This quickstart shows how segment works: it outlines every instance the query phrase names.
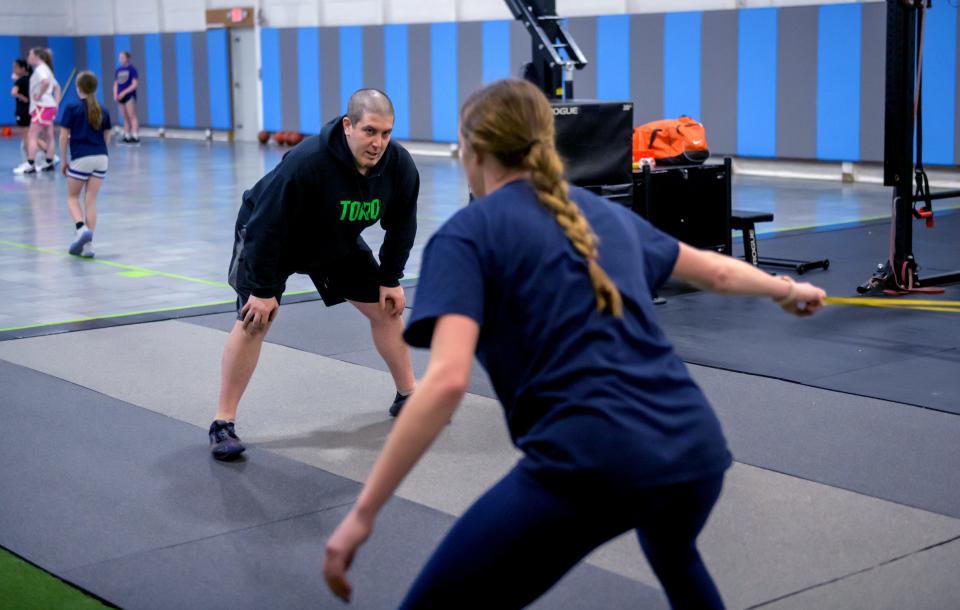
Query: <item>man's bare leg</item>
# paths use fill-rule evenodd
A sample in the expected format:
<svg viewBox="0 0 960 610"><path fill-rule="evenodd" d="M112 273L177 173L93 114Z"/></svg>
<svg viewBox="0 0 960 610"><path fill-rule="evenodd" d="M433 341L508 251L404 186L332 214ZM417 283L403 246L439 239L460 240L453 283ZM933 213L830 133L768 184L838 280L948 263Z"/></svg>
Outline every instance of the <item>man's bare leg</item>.
<svg viewBox="0 0 960 610"><path fill-rule="evenodd" d="M237 320L230 333L223 354L221 366L221 386L216 420L235 421L239 402L250 380L258 362L262 344L269 328L269 322L265 327L255 330L252 324L245 331L242 321Z"/></svg>
<svg viewBox="0 0 960 610"><path fill-rule="evenodd" d="M404 322L402 316L394 316L380 308L379 303L365 303L350 301L370 322L372 336L377 350L387 365L393 378L398 392L406 394L413 390L416 383L409 350L402 336L404 328Z"/></svg>

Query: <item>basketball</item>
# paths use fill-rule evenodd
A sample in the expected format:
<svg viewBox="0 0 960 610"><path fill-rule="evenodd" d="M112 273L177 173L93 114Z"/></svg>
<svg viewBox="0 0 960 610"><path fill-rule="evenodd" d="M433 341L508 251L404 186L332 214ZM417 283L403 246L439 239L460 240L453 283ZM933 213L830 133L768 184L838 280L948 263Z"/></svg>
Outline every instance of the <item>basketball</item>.
<svg viewBox="0 0 960 610"><path fill-rule="evenodd" d="M12 129L9 127L3 127L2 132L3 137L7 138L11 136L12 134Z"/></svg>
<svg viewBox="0 0 960 610"><path fill-rule="evenodd" d="M269 140L271 134L267 131L260 131L258 134L258 141L262 144L266 144Z"/></svg>
<svg viewBox="0 0 960 610"><path fill-rule="evenodd" d="M274 133L274 141L279 145L286 145L286 132L281 132Z"/></svg>
<svg viewBox="0 0 960 610"><path fill-rule="evenodd" d="M291 134L289 140L291 145L296 145L300 143L304 138L303 134L295 132Z"/></svg>

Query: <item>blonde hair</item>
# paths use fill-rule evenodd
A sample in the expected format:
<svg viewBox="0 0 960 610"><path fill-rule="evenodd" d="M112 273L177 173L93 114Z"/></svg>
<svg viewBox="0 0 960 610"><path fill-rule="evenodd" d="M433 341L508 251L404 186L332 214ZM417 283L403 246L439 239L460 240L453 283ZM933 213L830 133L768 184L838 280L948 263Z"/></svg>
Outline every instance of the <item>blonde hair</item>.
<svg viewBox="0 0 960 610"><path fill-rule="evenodd" d="M102 123L102 110L94 95L97 89L98 83L96 76L91 71L82 71L77 77L77 86L80 92L84 94L83 102L85 106L87 119L91 126L96 130L100 130Z"/></svg>
<svg viewBox="0 0 960 610"><path fill-rule="evenodd" d="M575 249L586 259L588 272L596 298L597 310L611 313L619 318L622 314L622 297L616 285L599 264L598 239L580 208L569 198L569 186L564 176L564 167L554 145L554 119L552 110L544 94L530 82L517 79L505 79L493 83L471 95L461 108L461 129L463 137L479 152L490 154L507 168L527 170L540 202L554 217Z"/></svg>

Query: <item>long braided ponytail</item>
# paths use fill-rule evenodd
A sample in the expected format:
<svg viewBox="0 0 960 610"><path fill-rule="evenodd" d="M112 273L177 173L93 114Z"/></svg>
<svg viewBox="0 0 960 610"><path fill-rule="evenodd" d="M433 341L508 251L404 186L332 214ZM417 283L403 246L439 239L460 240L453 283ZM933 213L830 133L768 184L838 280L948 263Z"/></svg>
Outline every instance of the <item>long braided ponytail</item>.
<svg viewBox="0 0 960 610"><path fill-rule="evenodd" d="M524 165L530 172L531 179L541 204L552 213L574 247L587 261L589 275L596 297L598 311L608 311L618 317L622 315L622 298L615 284L599 264L598 240L586 218L578 206L569 198L567 181L563 178L563 165L550 138L549 145L541 141L534 144L524 161Z"/></svg>
<svg viewBox="0 0 960 610"><path fill-rule="evenodd" d="M465 103L461 111L461 131L474 148L492 155L507 168L522 168L528 170L539 201L554 217L576 250L586 259L588 272L595 295L598 311L611 313L618 318L622 315L622 297L616 285L599 264L598 239L579 207L570 199L568 184L563 175L564 167L554 145L554 120L552 110L542 92L526 80L507 79L496 82L473 94Z"/></svg>

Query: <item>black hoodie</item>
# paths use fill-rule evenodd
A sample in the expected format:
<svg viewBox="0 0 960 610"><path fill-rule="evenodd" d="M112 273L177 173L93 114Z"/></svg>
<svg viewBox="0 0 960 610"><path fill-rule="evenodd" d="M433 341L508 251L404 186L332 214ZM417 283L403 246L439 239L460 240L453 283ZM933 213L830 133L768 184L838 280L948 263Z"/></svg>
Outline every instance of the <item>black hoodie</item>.
<svg viewBox="0 0 960 610"><path fill-rule="evenodd" d="M378 163L365 175L359 174L344 134L341 116L327 123L318 135L309 137L285 155L279 164L252 188L244 193L237 221L237 232L243 234L243 249L238 263L244 266L243 289L258 297L267 298L278 295L290 274L332 268L338 260L369 248L360 236L361 231L379 220L385 236L380 252L380 285L390 287L398 286L416 233L416 206L419 189L419 173L409 153L399 144L391 142Z"/></svg>

